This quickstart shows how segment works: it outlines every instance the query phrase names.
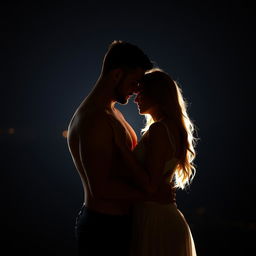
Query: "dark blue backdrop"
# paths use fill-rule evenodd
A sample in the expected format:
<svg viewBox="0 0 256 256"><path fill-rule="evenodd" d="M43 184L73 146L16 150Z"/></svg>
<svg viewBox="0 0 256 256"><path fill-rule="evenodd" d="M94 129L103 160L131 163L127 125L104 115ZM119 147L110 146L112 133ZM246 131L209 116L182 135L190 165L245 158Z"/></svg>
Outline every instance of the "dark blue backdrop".
<svg viewBox="0 0 256 256"><path fill-rule="evenodd" d="M237 1L227 4L223 1L192 1L188 4L183 1L178 3L163 1L150 2L142 1L117 2L109 1L103 2L84 1L83 5L73 2L47 5L44 1L31 4L1 4L2 46L2 58L0 105L1 117L0 123L1 187L1 206L3 247L8 249L10 256L16 249L29 255L75 255L74 226L75 218L83 200L81 183L70 156L65 139L62 135L73 113L81 101L90 91L99 74L103 57L109 43L116 39L125 40L138 45L146 52L148 56L180 83L185 97L189 103L189 112L197 127L200 139L197 149L197 174L189 191L179 191L177 195L178 205L190 223L199 255L246 255L253 247L256 227L255 212L255 179L254 162L253 89L254 81L253 64L254 44L253 40L254 20L254 10L250 1ZM132 101L126 106L118 106L135 129L138 137L144 122ZM14 134L10 134L9 128L14 128Z"/></svg>

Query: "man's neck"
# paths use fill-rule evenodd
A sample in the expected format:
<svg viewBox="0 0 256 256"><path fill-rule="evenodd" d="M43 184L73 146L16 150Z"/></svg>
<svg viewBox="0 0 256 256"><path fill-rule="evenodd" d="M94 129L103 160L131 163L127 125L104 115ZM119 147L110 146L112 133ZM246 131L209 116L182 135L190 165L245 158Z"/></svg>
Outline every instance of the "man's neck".
<svg viewBox="0 0 256 256"><path fill-rule="evenodd" d="M96 83L93 90L91 92L88 96L87 98L87 102L91 102L93 104L97 105L97 107L108 110L112 112L115 110L115 106L116 102L114 99L113 95L113 91L109 82L110 81L108 81L104 79L99 79Z"/></svg>

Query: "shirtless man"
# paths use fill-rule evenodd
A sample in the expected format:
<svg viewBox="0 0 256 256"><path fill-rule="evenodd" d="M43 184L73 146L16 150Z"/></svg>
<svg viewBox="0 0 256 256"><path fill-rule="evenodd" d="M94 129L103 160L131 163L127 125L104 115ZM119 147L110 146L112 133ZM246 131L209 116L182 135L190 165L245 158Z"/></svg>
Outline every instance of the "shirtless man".
<svg viewBox="0 0 256 256"><path fill-rule="evenodd" d="M115 107L115 103L126 104L129 98L137 89L138 83L143 77L146 70L152 68L152 64L148 58L137 46L121 41L114 41L110 46L104 58L101 73L92 91L82 102L74 114L70 122L68 129L68 144L71 155L82 182L84 190L84 203L80 211L76 220L76 232L78 243L78 249L79 255L99 255L124 256L129 255L129 246L131 235L131 219L129 214L132 202L147 200L149 195L135 187L125 175L127 173L126 166L122 163L119 150L114 141L114 133L118 132L125 136L128 146L132 149L137 145L137 138L135 132L122 115ZM115 129L119 124L120 130Z"/></svg>

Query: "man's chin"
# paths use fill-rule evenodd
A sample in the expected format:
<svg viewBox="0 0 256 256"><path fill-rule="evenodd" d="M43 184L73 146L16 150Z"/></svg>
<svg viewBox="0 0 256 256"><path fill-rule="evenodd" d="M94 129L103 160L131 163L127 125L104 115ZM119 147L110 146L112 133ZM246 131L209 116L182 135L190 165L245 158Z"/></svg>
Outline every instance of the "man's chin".
<svg viewBox="0 0 256 256"><path fill-rule="evenodd" d="M125 105L129 102L129 98L120 98L116 100L118 101L117 102L120 104Z"/></svg>
<svg viewBox="0 0 256 256"><path fill-rule="evenodd" d="M128 102L128 100L124 101L121 101L123 102L117 101L117 102L122 105L126 105Z"/></svg>

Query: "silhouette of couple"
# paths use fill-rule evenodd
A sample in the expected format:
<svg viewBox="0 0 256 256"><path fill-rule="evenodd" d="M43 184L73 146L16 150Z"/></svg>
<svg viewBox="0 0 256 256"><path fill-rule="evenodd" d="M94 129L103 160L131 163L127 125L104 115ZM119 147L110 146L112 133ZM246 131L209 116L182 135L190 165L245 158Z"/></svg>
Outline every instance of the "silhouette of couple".
<svg viewBox="0 0 256 256"><path fill-rule="evenodd" d="M84 191L84 201L76 219L75 227L78 250L78 255L145 256L195 256L196 252L189 226L183 215L177 208L175 197L175 189L183 188L190 183L195 173L193 162L195 156L193 126L186 109L186 103L183 98L181 90L175 81L165 72L161 69L153 67L152 63L142 50L135 45L122 41L112 41L104 58L101 73L95 85L90 93L81 103L75 112L69 124L67 140L69 149L75 166L80 176ZM126 104L132 94L136 94L135 102L138 106L139 114L145 115L147 122L143 130L143 135L139 143L132 127L125 119L121 112L115 108L115 103Z"/></svg>

